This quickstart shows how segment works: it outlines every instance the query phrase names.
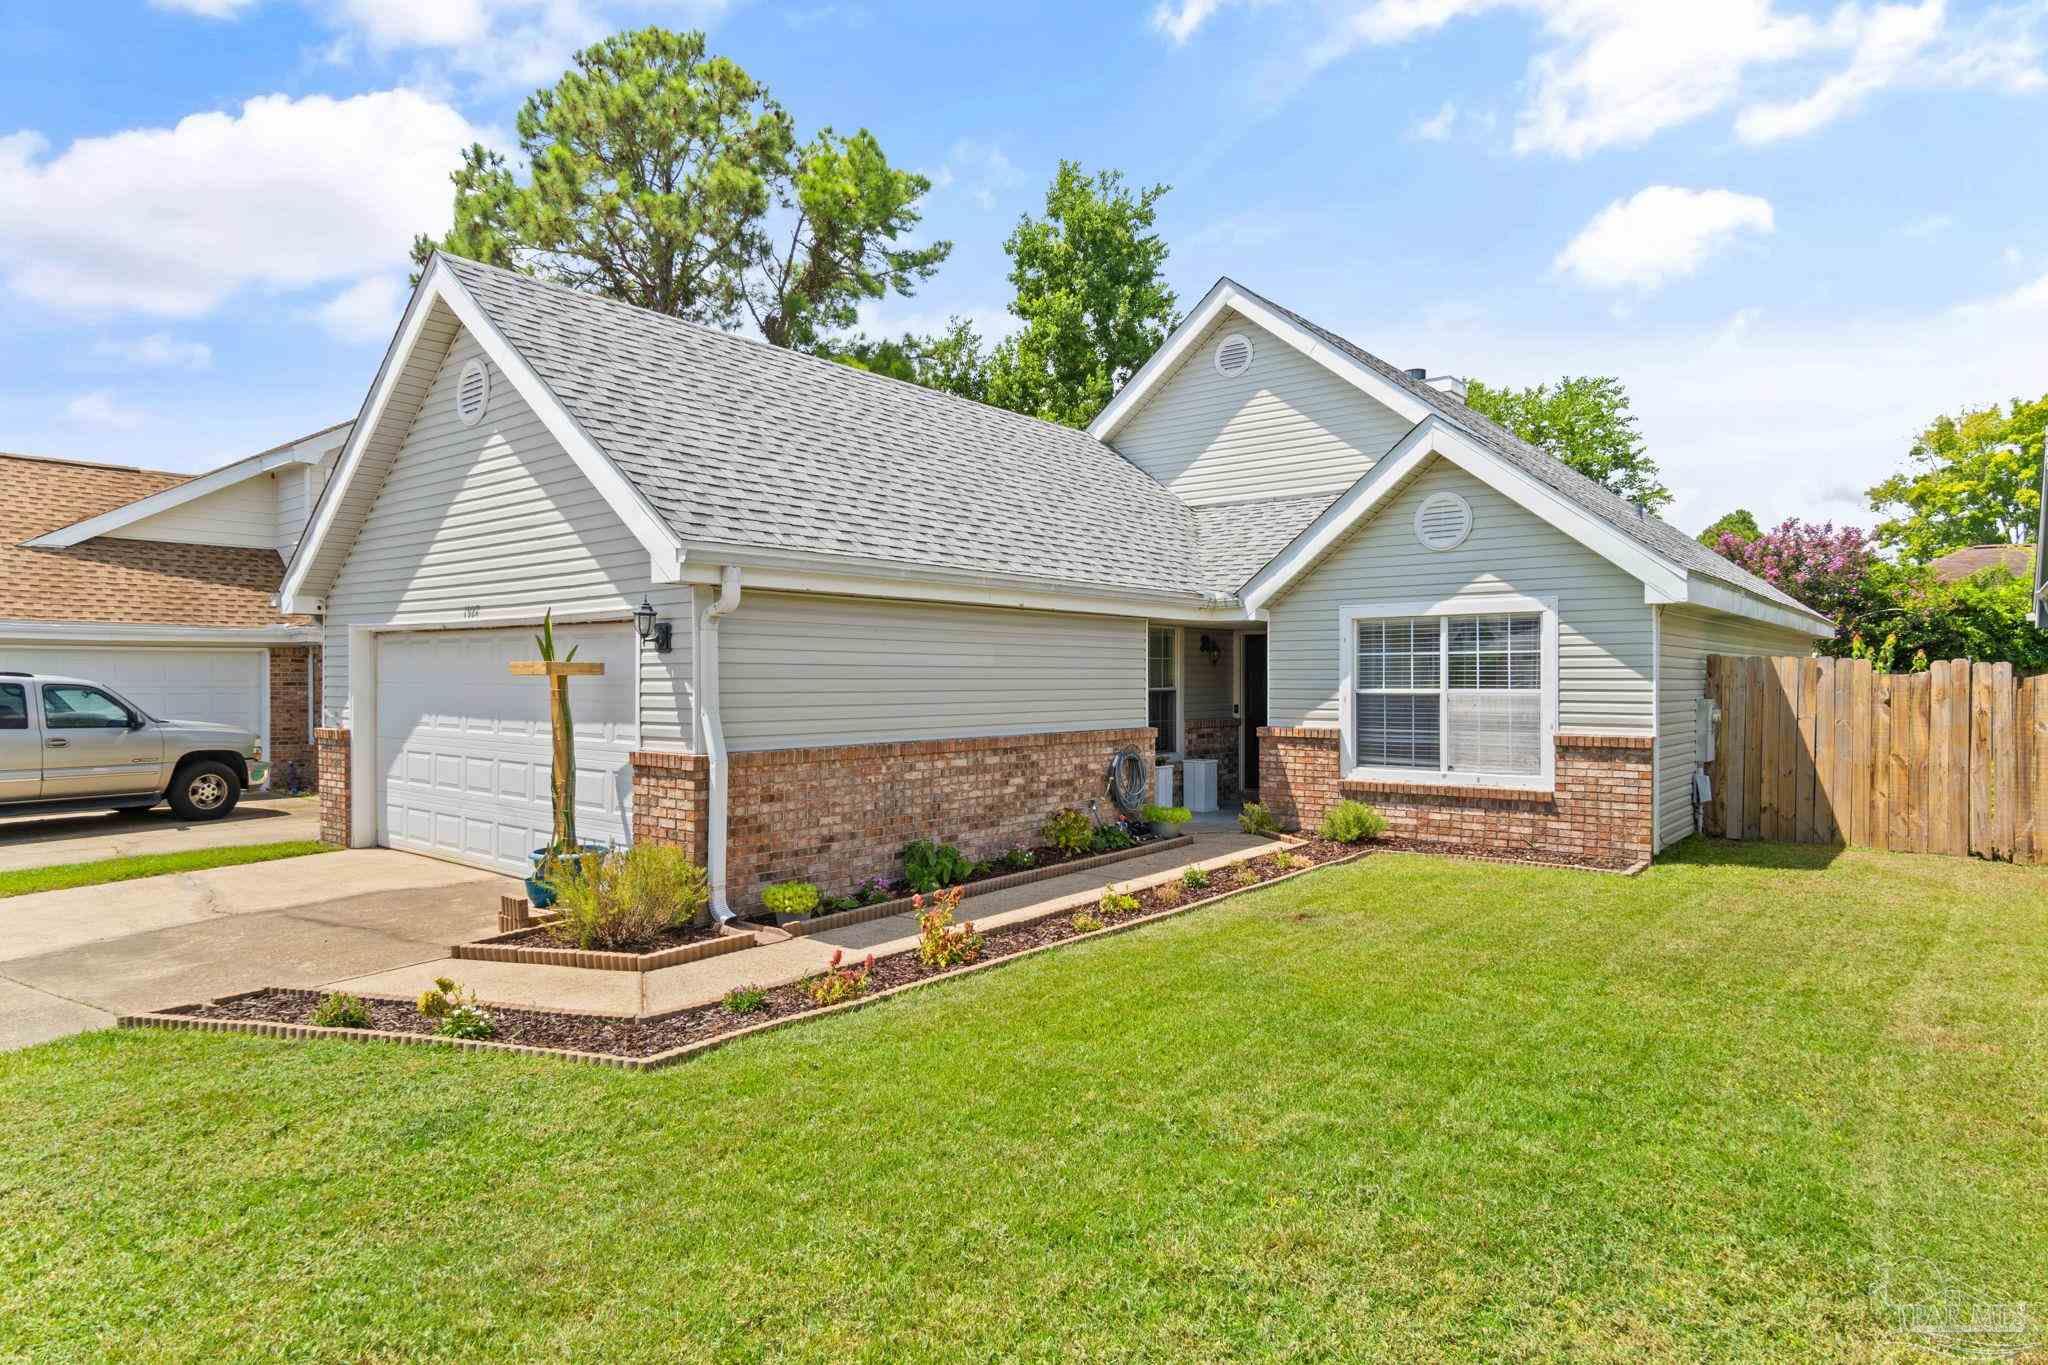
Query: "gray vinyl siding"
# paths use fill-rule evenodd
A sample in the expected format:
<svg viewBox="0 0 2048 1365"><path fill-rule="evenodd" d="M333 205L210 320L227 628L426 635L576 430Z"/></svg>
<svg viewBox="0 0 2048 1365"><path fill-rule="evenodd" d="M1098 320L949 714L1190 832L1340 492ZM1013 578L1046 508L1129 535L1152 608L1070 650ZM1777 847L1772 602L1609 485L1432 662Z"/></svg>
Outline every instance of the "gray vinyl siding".
<svg viewBox="0 0 2048 1365"><path fill-rule="evenodd" d="M1348 606L1382 603L1427 603L1466 597L1481 611L1489 594L1557 598L1559 621L1559 729L1644 734L1652 731L1652 622L1640 581L1448 462L1438 458L1269 606L1269 719L1274 726L1339 726L1339 613ZM1438 553L1422 548L1413 531L1413 515L1422 498L1441 488L1462 494L1473 507L1473 529L1464 544Z"/></svg>
<svg viewBox="0 0 2048 1365"><path fill-rule="evenodd" d="M273 476L265 474L246 479L107 533L107 538L265 549L276 549L276 507Z"/></svg>
<svg viewBox="0 0 2048 1365"><path fill-rule="evenodd" d="M1225 720L1232 718L1233 677L1236 667L1236 634L1220 629L1187 628L1182 631L1181 650L1182 717L1185 722ZM1220 653L1213 663L1200 652L1200 642L1206 634L1219 648Z"/></svg>
<svg viewBox="0 0 2048 1365"><path fill-rule="evenodd" d="M348 724L348 625L453 622L474 609L480 624L495 616L551 610L564 617L613 612L627 616L648 589L648 554L500 371L492 365L489 409L477 426L464 428L453 411L452 390L463 364L482 353L472 336L459 332L366 513L328 597L323 715L326 724ZM656 739L684 743L681 720L689 715L690 619L687 588L671 588L657 606L678 625L676 651L664 657L643 649L643 704L655 718Z"/></svg>
<svg viewBox="0 0 2048 1365"><path fill-rule="evenodd" d="M672 625L672 646L669 654L656 653L651 643L643 645L641 653L640 701L641 743L648 749L692 750L696 749L693 669L694 629L705 594L686 585L667 585L649 590L646 598L656 609L658 618Z"/></svg>
<svg viewBox="0 0 2048 1365"><path fill-rule="evenodd" d="M722 728L733 751L1142 726L1146 719L1146 634L1143 620L747 591L739 608L720 623Z"/></svg>
<svg viewBox="0 0 2048 1365"><path fill-rule="evenodd" d="M1659 627L1659 673L1657 830L1660 848L1692 834L1691 785L1699 751L1695 701L1704 695L1706 659L1709 654L1743 656L1810 655L1814 638L1800 632L1716 612L1669 606L1662 609Z"/></svg>
<svg viewBox="0 0 2048 1365"><path fill-rule="evenodd" d="M1190 504L1338 492L1352 484L1413 425L1318 363L1234 312L1224 311L1111 441L1114 448ZM1218 374L1212 358L1217 340L1235 330L1253 341L1256 356L1248 373L1232 378Z"/></svg>

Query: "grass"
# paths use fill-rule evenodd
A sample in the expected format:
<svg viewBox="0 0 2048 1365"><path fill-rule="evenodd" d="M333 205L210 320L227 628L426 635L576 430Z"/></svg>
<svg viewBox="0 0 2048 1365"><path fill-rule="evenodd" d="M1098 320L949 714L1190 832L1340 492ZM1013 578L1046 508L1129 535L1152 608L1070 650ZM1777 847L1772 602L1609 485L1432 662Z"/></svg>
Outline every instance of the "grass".
<svg viewBox="0 0 2048 1365"><path fill-rule="evenodd" d="M97 1033L0 1058L0 1357L686 1359L1871 1359L1907 1355L1872 1287L1888 1276L1895 1297L1959 1290L2000 1300L2048 1298L2048 874L1963 860L1694 841L1638 879L1382 855L1151 927L754 1040L647 1077L497 1055L148 1032Z"/></svg>
<svg viewBox="0 0 2048 1365"><path fill-rule="evenodd" d="M34 893L290 858L335 851L335 846L315 841L284 841L257 844L137 855L0 872L0 899Z"/></svg>

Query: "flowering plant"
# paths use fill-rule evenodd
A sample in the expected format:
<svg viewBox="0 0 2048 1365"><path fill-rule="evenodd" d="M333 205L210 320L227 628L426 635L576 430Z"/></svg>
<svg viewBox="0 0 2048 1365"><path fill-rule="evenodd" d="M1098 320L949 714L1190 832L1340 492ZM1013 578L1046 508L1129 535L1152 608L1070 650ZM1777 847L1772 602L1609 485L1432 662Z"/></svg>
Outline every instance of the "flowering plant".
<svg viewBox="0 0 2048 1365"><path fill-rule="evenodd" d="M927 966L945 968L976 960L981 953L985 937L975 932L971 921L954 926L954 914L963 894L963 888L954 887L934 893L929 899L922 895L913 896L913 907L919 914L919 959Z"/></svg>
<svg viewBox="0 0 2048 1365"><path fill-rule="evenodd" d="M835 950L826 969L801 983L814 1004L825 1006L846 1002L868 991L875 958L871 952L857 967L842 966L844 950Z"/></svg>

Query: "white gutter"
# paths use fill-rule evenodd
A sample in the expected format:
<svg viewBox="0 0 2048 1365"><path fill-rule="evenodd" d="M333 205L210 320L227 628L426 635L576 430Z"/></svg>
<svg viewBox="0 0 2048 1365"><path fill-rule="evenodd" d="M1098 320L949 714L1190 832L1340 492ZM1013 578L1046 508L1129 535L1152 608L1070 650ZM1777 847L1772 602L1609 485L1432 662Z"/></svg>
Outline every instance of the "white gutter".
<svg viewBox="0 0 2048 1365"><path fill-rule="evenodd" d="M720 672L717 625L724 616L737 609L741 601L741 568L728 564L721 569L719 595L705 610L696 644L698 667L698 707L709 771L709 787L707 803L707 877L710 885L711 909L716 921L723 924L736 918L728 900L726 872L726 853L728 818L728 757L719 717Z"/></svg>

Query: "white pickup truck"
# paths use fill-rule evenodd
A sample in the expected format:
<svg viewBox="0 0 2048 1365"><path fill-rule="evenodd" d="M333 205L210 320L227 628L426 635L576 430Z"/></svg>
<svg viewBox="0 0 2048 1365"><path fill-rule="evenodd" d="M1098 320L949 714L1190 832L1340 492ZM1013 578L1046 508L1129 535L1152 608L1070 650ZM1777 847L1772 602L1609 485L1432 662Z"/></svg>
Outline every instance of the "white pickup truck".
<svg viewBox="0 0 2048 1365"><path fill-rule="evenodd" d="M219 818L233 810L249 782L259 737L228 725L153 717L109 687L87 680L0 670L0 815L95 809L143 810L167 800L179 816L192 821Z"/></svg>

